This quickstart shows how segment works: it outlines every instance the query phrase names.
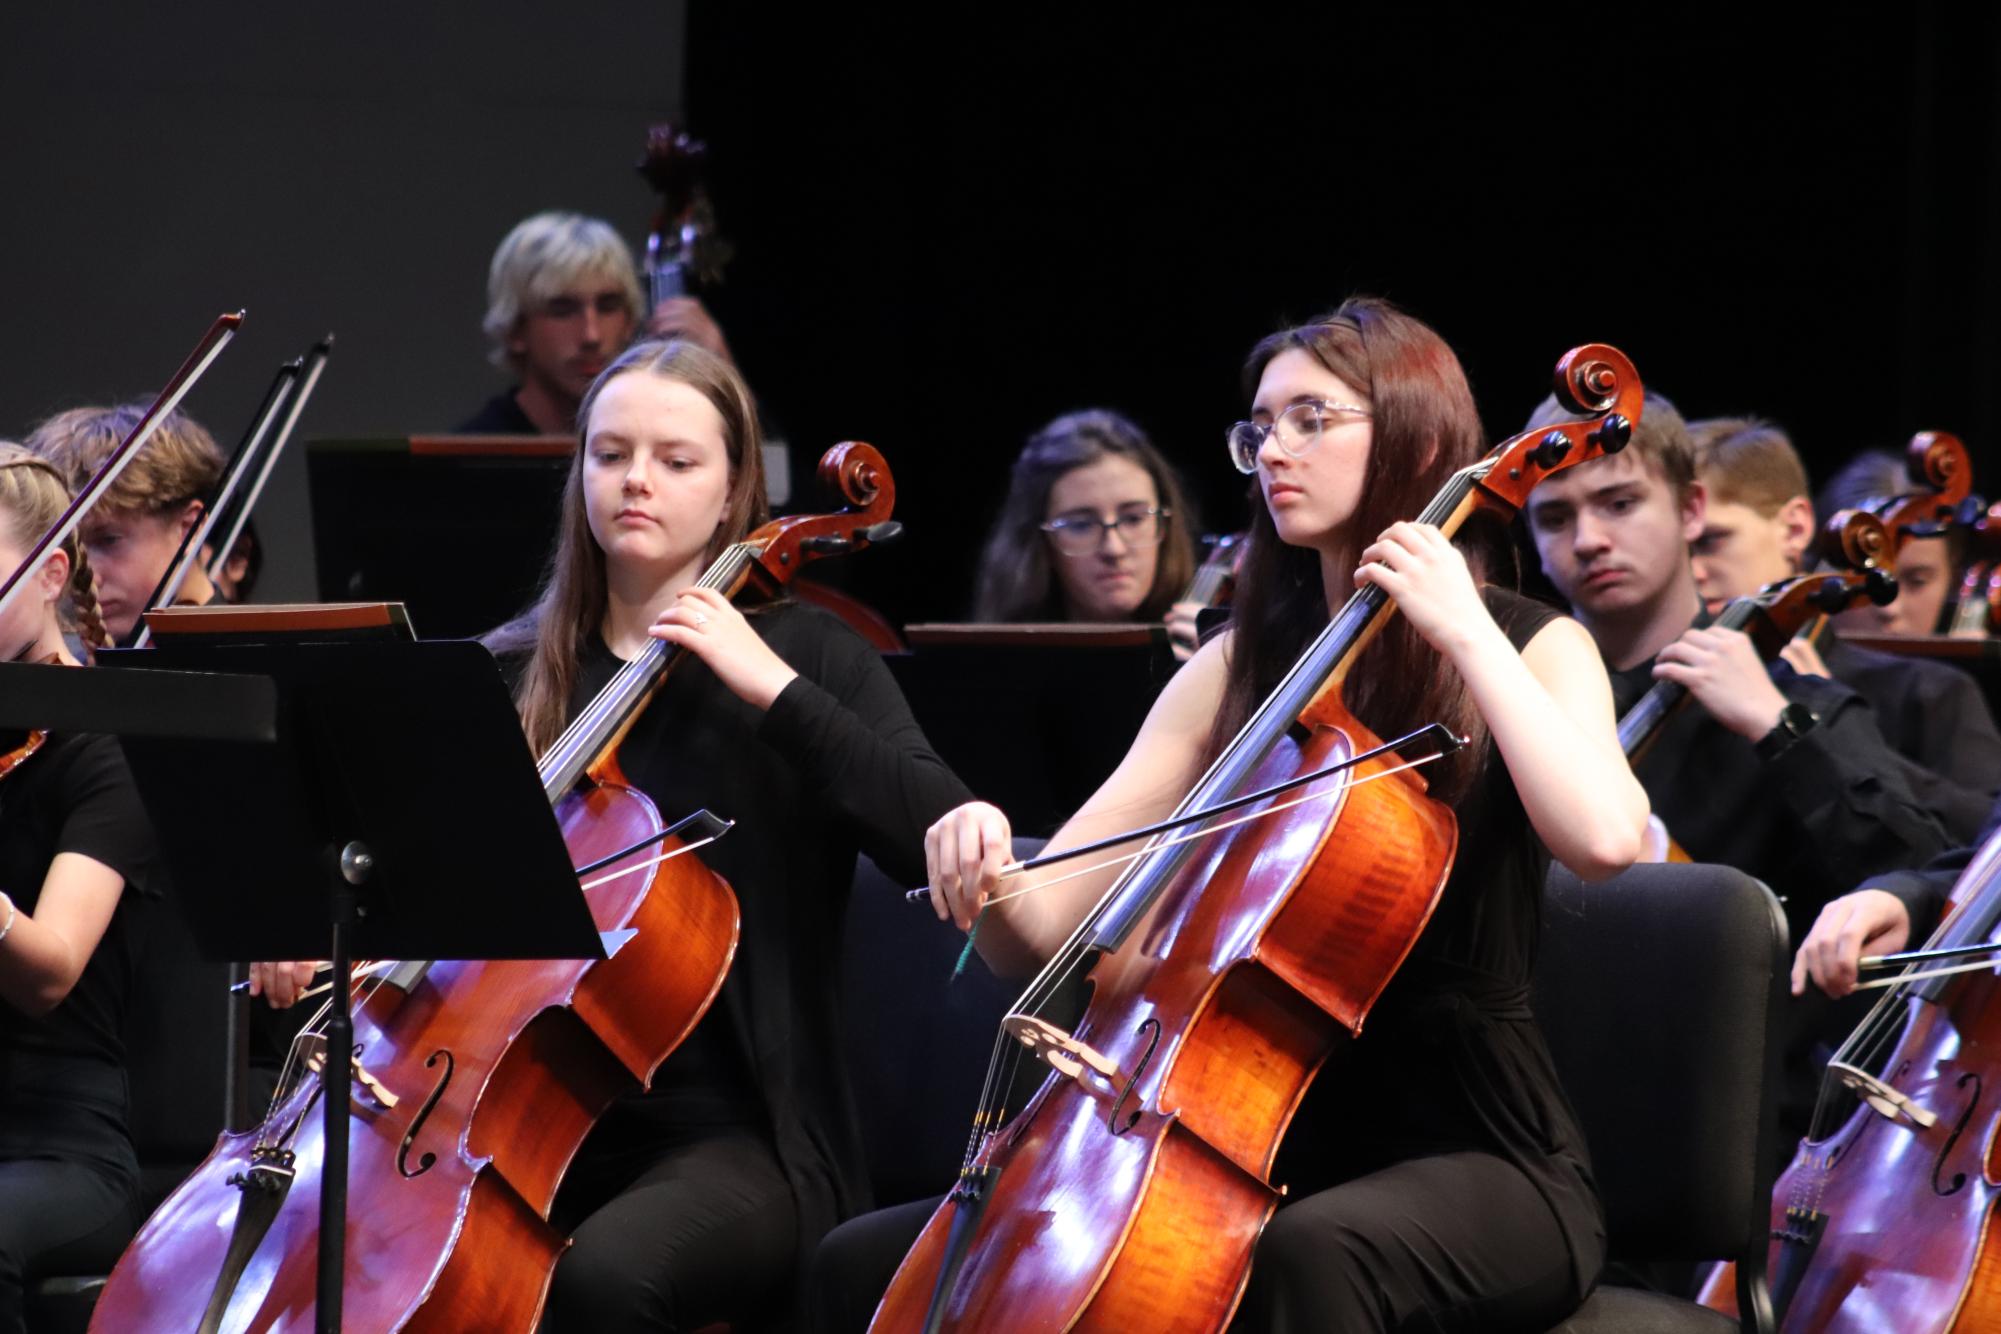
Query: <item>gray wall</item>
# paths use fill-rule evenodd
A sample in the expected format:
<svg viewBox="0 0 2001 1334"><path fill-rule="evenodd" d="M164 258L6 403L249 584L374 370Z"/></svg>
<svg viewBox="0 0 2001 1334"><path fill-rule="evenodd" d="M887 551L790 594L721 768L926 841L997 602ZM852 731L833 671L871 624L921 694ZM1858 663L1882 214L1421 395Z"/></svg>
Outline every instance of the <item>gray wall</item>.
<svg viewBox="0 0 2001 1334"><path fill-rule="evenodd" d="M506 383L484 360L479 325L491 249L517 219L542 208L572 208L610 218L637 247L644 239L653 197L633 170L649 123L681 111L684 4L672 2L288 5L201 2L193 5L9 6L0 33L0 437L16 438L44 415L72 404L153 395L218 311L246 308L243 332L185 404L230 449L276 367L331 329L338 339L327 373L258 516L269 554L260 601L312 597L303 440L316 436L391 435L446 428Z"/></svg>

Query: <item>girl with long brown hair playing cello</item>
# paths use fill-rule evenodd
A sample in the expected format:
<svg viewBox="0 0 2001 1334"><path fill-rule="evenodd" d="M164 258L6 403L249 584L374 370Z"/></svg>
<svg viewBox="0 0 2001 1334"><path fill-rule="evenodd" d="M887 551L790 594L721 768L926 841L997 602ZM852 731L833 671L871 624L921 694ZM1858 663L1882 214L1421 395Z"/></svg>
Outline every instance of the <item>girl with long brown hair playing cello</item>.
<svg viewBox="0 0 2001 1334"><path fill-rule="evenodd" d="M545 1327L564 1330L690 1329L721 1320L742 1331L790 1309L794 1270L822 1232L867 1201L860 1146L835 1032L836 941L859 850L910 884L921 876L923 830L969 794L931 751L877 653L830 614L802 603L773 603L747 616L698 579L720 554L766 519L763 459L751 394L728 362L691 344L650 342L632 346L599 376L580 406L580 446L566 484L551 574L535 607L488 639L513 681L529 744L539 754L652 637L688 650L618 747L624 775L672 818L705 807L737 822L733 833L695 852L733 887L741 915L740 943L717 1002L656 1075L651 1093L616 1102L577 1154L551 1215L574 1241L556 1268ZM302 979L294 965L258 965L255 984L287 1003Z"/></svg>
<svg viewBox="0 0 2001 1334"><path fill-rule="evenodd" d="M133 900L158 897L153 836L115 737L35 733L0 739L0 1334L23 1330L23 1288L47 1272L104 1272L138 1225L138 1166L129 1132L122 1028L140 935ZM73 540L51 550L27 576L28 586L0 616L0 661L77 664L64 633L71 628L88 652L107 640L91 592L90 572ZM15 444L0 444L0 572L13 571L65 511L71 496L57 467Z"/></svg>
<svg viewBox="0 0 2001 1334"><path fill-rule="evenodd" d="M1437 528L1409 521L1454 473L1484 454L1480 424L1458 360L1433 330L1381 301L1355 298L1324 319L1265 338L1249 357L1250 419L1230 430L1231 456L1261 487L1229 632L1212 639L1168 684L1121 766L1051 842L1052 850L1104 838L1167 816L1358 585L1378 584L1401 612L1362 654L1345 682L1347 708L1383 738L1441 721L1474 743L1429 771L1431 793L1455 807L1461 836L1456 859L1432 918L1357 1038L1337 1048L1296 1118L1272 1178L1290 1191L1258 1242L1235 1323L1251 1330L1540 1329L1564 1317L1591 1289L1603 1260L1603 1226L1583 1143L1527 1006L1544 870L1551 855L1589 879L1615 874L1637 855L1648 807L1618 748L1608 682L1590 638L1569 619L1488 584ZM859 1328L930 1208L923 1204L850 1222L821 1246L810 1295L825 1328ZM1114 879L1110 869L1033 892L1037 876L1008 880L1008 898L986 910L975 943L998 970L1031 970L1056 953ZM956 809L926 835L934 907L967 929L998 890L1012 832L1002 811L976 802Z"/></svg>

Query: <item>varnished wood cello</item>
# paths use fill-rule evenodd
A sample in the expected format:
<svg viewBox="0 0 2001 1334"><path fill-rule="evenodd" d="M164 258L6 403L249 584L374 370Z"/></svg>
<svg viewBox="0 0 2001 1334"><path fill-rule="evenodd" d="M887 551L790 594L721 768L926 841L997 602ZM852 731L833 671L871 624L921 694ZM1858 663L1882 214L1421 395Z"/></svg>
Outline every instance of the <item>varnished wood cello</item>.
<svg viewBox="0 0 2001 1334"><path fill-rule="evenodd" d="M2001 1238L1993 1212L2001 1196L2001 947L2001 834L1979 849L1951 892L1955 910L1831 1061L1811 1128L1774 1191L1769 1272L1781 1330L1800 1334L1971 1333L2001 1328ZM1718 1276L1707 1286L1706 1303L1734 1313L1727 1280Z"/></svg>
<svg viewBox="0 0 2001 1334"><path fill-rule="evenodd" d="M738 912L730 888L679 845L653 803L621 778L617 746L682 653L656 640L609 683L542 759L540 769L600 931L635 933L605 962L414 963L373 972L355 987L356 1092L347 1118L351 1162L343 1301L354 1329L533 1329L565 1239L547 1223L548 1209L573 1153L612 1098L642 1087L709 1007L735 951ZM317 1179L324 1155L314 1083L287 1080L262 1123L245 1134L225 1134L197 1172L156 1212L116 1267L95 1311L94 1327L103 1330L257 1330L303 1326L314 1304ZM871 446L849 443L828 453L820 472L850 503L840 514L779 519L722 552L700 583L728 594L776 594L812 559L868 546L888 522L895 495L888 469ZM308 1065L315 1045L309 1031L301 1047Z"/></svg>
<svg viewBox="0 0 2001 1334"><path fill-rule="evenodd" d="M886 1334L941 1330L1218 1330L1226 1324L1242 1293L1253 1245L1280 1198L1268 1177L1274 1152L1307 1086L1342 1032L1357 1032L1424 927L1444 885L1458 840L1454 816L1406 774L1375 782L1391 765L1379 758L1308 788L1322 797L1200 841L1155 842L1085 918L1008 1017L957 1184L901 1266L872 1325ZM1378 744L1340 700L1346 672L1394 607L1378 585L1366 585L1344 606L1182 802L1177 815L1224 808L1234 799L1358 755ZM1512 514L1548 474L1623 448L1639 415L1643 392L1630 363L1613 348L1576 348L1558 364L1557 394L1587 419L1516 437L1454 476L1418 519L1451 533L1481 509ZM999 1100L1022 1049L1041 1055L1056 1070L1015 1119L1004 1123ZM1059 983L1088 969L1096 991L1076 1031L1063 1033L1044 1014Z"/></svg>

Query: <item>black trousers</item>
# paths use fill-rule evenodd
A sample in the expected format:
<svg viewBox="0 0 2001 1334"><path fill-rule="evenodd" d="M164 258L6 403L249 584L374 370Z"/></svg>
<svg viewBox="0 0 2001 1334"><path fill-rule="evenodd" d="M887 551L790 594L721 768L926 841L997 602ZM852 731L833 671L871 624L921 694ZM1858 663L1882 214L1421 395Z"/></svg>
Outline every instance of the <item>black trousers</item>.
<svg viewBox="0 0 2001 1334"><path fill-rule="evenodd" d="M1280 1209L1259 1240L1245 1297L1232 1329L1287 1334L1332 1331L1545 1331L1579 1305L1567 1246L1551 1209L1518 1168L1494 1154L1459 1152L1411 1159L1316 1193ZM820 1334L864 1331L881 1294L938 1201L929 1200L864 1215L837 1228L822 1242L811 1263L805 1304Z"/></svg>
<svg viewBox="0 0 2001 1334"><path fill-rule="evenodd" d="M790 1311L798 1253L796 1209L792 1192L767 1136L748 1128L719 1126L677 1130L668 1136L642 1124L618 1124L613 1116L586 1143L557 1197L551 1219L574 1239L555 1272L543 1330L564 1332L683 1331L725 1320L739 1334Z"/></svg>
<svg viewBox="0 0 2001 1334"><path fill-rule="evenodd" d="M23 1309L26 1286L44 1276L107 1274L138 1226L136 1196L131 1183L79 1163L37 1159L0 1161L0 1334L20 1334L25 1329Z"/></svg>

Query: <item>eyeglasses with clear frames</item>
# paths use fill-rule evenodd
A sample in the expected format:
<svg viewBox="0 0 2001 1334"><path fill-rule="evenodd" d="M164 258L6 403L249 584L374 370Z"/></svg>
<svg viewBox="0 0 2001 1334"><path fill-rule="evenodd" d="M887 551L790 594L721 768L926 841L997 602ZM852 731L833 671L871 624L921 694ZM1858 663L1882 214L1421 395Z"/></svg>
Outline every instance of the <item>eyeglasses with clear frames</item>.
<svg viewBox="0 0 2001 1334"><path fill-rule="evenodd" d="M1280 448L1291 457L1304 457L1318 445L1323 434L1347 418L1369 419L1373 414L1367 408L1331 401L1310 400L1294 403L1276 416L1270 424L1241 420L1228 429L1226 440L1232 461L1239 471L1247 475L1256 472L1258 454L1267 438L1275 435Z"/></svg>
<svg viewBox="0 0 2001 1334"><path fill-rule="evenodd" d="M1165 522L1172 514L1172 510L1156 506L1128 506L1120 509L1112 519L1105 519L1088 511L1077 511L1058 515L1039 525L1062 554L1073 556L1089 555L1100 549L1106 533L1115 532L1128 547L1139 548L1157 545L1164 536Z"/></svg>

